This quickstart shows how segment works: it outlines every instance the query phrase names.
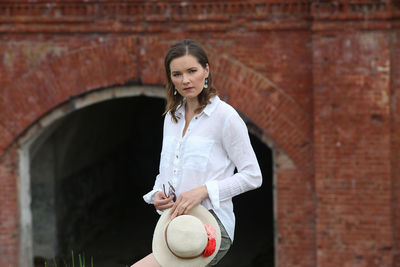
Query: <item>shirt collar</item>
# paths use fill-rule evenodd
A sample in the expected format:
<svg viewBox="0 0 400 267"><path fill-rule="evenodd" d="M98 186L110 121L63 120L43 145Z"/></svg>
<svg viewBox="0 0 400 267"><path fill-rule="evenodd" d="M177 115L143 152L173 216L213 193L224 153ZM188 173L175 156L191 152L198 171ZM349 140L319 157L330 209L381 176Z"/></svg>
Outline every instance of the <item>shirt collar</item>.
<svg viewBox="0 0 400 267"><path fill-rule="evenodd" d="M178 106L177 111L176 109L175 114L180 115L184 115L184 109L186 101L184 99L182 104Z"/></svg>
<svg viewBox="0 0 400 267"><path fill-rule="evenodd" d="M218 104L220 101L219 97L217 96L216 96L210 99L210 101L211 103L206 105L206 106L203 111L206 115L211 116L211 115L216 108Z"/></svg>
<svg viewBox="0 0 400 267"><path fill-rule="evenodd" d="M210 99L210 101L211 103L206 105L206 106L202 112L204 112L206 115L211 116L211 115L216 108L219 102L220 102L220 98L217 96L216 96ZM186 101L185 99L182 104L177 108L176 113L178 115L184 115L185 110L184 109Z"/></svg>

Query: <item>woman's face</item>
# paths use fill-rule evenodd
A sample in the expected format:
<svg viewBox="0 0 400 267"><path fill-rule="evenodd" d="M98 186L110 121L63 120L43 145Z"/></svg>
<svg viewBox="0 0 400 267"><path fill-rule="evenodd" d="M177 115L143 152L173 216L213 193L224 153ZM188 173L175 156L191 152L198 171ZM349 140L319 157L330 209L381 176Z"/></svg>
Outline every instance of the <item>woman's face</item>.
<svg viewBox="0 0 400 267"><path fill-rule="evenodd" d="M207 78L209 73L209 68L208 63L205 69L200 65L195 57L191 55L186 55L181 57L173 59L170 64L171 76L171 80L175 87L176 87L179 94L188 99L192 99L196 98L200 94L203 89L205 81L205 78Z"/></svg>

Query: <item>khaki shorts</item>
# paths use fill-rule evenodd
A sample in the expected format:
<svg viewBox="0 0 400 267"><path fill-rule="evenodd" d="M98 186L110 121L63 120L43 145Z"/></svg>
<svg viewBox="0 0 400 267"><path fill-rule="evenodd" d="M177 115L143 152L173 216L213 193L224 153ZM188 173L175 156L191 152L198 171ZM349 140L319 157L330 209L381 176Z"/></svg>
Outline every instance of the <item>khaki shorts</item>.
<svg viewBox="0 0 400 267"><path fill-rule="evenodd" d="M232 244L232 242L227 232L219 219L216 215L213 210L209 210L213 215L216 219L219 225L221 232L221 243L220 248L217 254L213 259L206 267L212 266L216 266L219 261L225 256Z"/></svg>

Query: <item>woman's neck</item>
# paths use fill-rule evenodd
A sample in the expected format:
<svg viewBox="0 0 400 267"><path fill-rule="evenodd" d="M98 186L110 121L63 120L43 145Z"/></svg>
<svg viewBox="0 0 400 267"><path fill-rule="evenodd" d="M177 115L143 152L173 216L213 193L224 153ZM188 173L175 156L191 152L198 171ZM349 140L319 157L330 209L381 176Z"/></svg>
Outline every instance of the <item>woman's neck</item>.
<svg viewBox="0 0 400 267"><path fill-rule="evenodd" d="M197 98L193 98L195 99L186 99L186 103L185 110L186 113L194 114L197 108L198 109L200 106L199 102Z"/></svg>

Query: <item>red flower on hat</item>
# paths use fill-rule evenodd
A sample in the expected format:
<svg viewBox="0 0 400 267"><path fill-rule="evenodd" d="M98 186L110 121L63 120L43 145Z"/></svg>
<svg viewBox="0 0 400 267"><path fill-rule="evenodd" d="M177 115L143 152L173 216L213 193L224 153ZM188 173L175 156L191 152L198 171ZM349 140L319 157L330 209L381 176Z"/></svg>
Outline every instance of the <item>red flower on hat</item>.
<svg viewBox="0 0 400 267"><path fill-rule="evenodd" d="M207 233L208 239L216 238L216 231L213 226L212 226L208 224L204 224L205 228Z"/></svg>
<svg viewBox="0 0 400 267"><path fill-rule="evenodd" d="M210 239L208 242L208 243L203 253L204 258L205 257L208 257L212 255L215 251L216 247L216 240L214 239Z"/></svg>
<svg viewBox="0 0 400 267"><path fill-rule="evenodd" d="M205 249L204 250L203 255L204 257L208 257L212 255L215 251L216 247L216 230L210 225L206 224L204 225L207 233L208 239L208 243Z"/></svg>

